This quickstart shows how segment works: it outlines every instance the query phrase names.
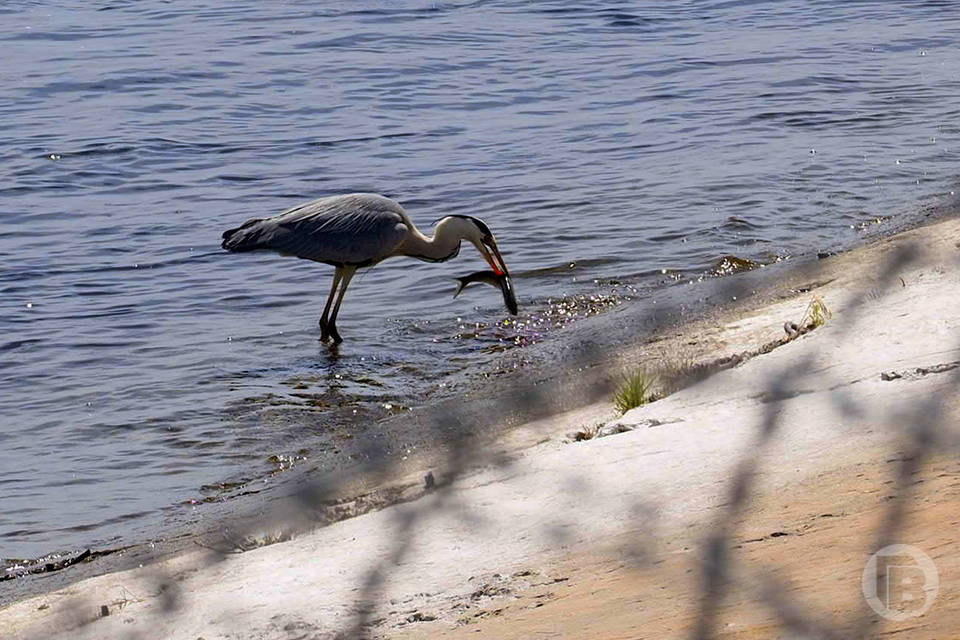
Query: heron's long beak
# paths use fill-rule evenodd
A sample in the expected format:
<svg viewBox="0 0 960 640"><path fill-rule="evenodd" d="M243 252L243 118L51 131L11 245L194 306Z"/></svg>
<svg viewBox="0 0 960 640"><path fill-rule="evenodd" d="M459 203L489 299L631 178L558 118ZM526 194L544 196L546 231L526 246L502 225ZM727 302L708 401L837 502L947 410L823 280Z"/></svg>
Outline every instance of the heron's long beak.
<svg viewBox="0 0 960 640"><path fill-rule="evenodd" d="M505 275L509 275L508 270L501 254L500 253L495 241L491 238L489 242L484 241L478 246L484 258L497 276Z"/></svg>

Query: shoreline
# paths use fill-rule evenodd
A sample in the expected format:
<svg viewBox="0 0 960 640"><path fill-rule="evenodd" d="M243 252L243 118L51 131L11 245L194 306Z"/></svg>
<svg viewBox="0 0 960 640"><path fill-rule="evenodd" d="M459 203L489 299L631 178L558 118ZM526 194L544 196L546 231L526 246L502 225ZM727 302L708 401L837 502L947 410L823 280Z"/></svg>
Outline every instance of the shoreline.
<svg viewBox="0 0 960 640"><path fill-rule="evenodd" d="M609 373L628 363L661 361L668 358L689 358L696 361L697 354L709 353L716 359L754 349L773 337L786 319L799 319L810 296L814 293L824 296L830 306L838 311L835 322L840 322L845 308L842 296L851 294L853 285L875 280L879 265L892 246L914 239L929 245L943 244L945 233L956 239L960 223L955 220L947 220L872 241L865 246L810 264L795 265L786 276L771 282L764 273L750 272L704 285L704 289L716 291L710 295L731 297L730 292L741 292L735 301L728 301L733 308L715 304L707 294L704 302L712 312L691 322L676 324L661 320L661 330L651 341L619 354L620 364L603 363ZM587 405L581 409L512 427L495 434L480 434L500 444L489 451L488 468L455 475L454 485L447 485L435 452L423 457L412 456L408 463L399 466L395 471L392 491L387 491L380 503L372 498L361 504L351 514L349 507L340 509L347 518L327 527L308 533L298 530L285 534L293 537L292 541L260 548L236 556L238 560L256 554L267 554L287 545L302 546L338 528L351 529L359 520L385 518L385 513L402 509L404 504L436 500L443 492L431 491L423 484L424 471L430 472L441 487L454 486L457 492L480 491L485 487L506 485L507 481L497 474L501 469L533 459L556 460L560 449L568 453L578 447L600 447L603 451L614 447L613 443L619 439L639 438L650 433L667 433L662 446L668 446L678 427L657 417L638 418L637 425L644 426L641 420L657 420L659 425L646 424L646 430L636 426L628 432L583 443L563 443L567 433L591 421L611 421L609 404L601 402ZM718 380L740 372L765 358L779 360L786 356L780 351L798 350L803 343L819 339L819 333L815 332L761 357L747 360L744 367L723 372L638 411L647 412L676 403L704 387L716 387ZM25 626L31 622L27 603L21 602L0 610L0 630L11 624L15 637L31 637ZM184 539L178 550L168 549L160 564L185 571L184 555L178 555L191 546L189 539ZM592 390L596 394L606 387L603 380L571 389L569 381L562 380L555 385L570 394ZM354 479L361 484L340 483L341 499L351 493L356 497L356 487L365 486L365 479ZM150 554L140 549L131 551L124 563L151 561ZM111 579L108 575L82 583L95 589ZM585 321L570 331L588 335L590 330ZM580 368L587 371L596 370L601 364L582 361ZM528 550L534 555L548 557L547 549L543 546ZM210 559L197 560L195 551L191 560L203 567ZM594 464L588 456L581 461L585 469ZM513 457L509 463L497 462L498 456ZM92 629L109 620L104 619L84 629ZM615 532L601 531L599 536L620 535ZM781 318L771 330L771 317ZM628 320L636 321L638 316L624 313ZM149 619L149 605L140 612ZM705 503L700 510L708 514L710 505ZM47 587L57 582L45 578L44 582ZM336 503L337 496L327 498L342 507L345 502ZM55 612L42 616L48 623ZM514 505L519 510L526 500L521 500ZM67 591L75 591L83 585L74 585ZM949 264L956 269L956 255ZM949 255L949 251L941 248L941 256ZM828 474L834 471L821 469L817 472ZM208 556L212 550L206 549L200 553ZM431 627L436 632L435 624L416 626ZM649 482L656 482L658 477L650 477ZM73 583L68 577L62 584ZM137 616L131 624L139 625ZM371 491L366 495L373 496L377 491ZM683 317L682 305L678 316ZM143 602L130 604L140 607ZM463 481L468 486L459 488ZM592 355L605 355L599 351ZM207 633L216 632L209 627ZM947 277L948 269L941 277ZM315 620L312 624L319 630Z"/></svg>
<svg viewBox="0 0 960 640"><path fill-rule="evenodd" d="M458 388L458 394L445 393L428 399L428 403L413 410L429 413L435 405L461 404L461 397L497 396L509 392L509 384L497 386L497 377L509 378L513 367L528 367L537 384L554 384L553 378L572 377L566 372L531 365L524 360L548 359L560 364L569 354L569 342L597 342L591 332L608 333L611 318L626 310L628 319L620 325L639 322L650 323L653 332L674 330L687 331L698 322L744 312L771 298L764 293L780 280L785 282L817 261L817 250L778 263L764 264L752 270L667 284L663 283L649 290L650 298L659 298L675 317L651 320L652 312L635 304L636 292L623 303L595 314L588 314L564 329L564 336L523 349L508 349L499 357L488 362L484 372L479 374L463 371L448 376L448 385ZM140 533L119 543L81 546L71 550L57 549L36 557L18 556L19 562L37 570L47 564L70 564L82 553L89 550L95 558L127 553L138 548L164 546L170 540L203 533L209 520L231 521L261 509L257 503L248 504L245 495L264 493L267 500L274 500L275 485L282 485L292 475L315 473L322 465L325 472L353 472L350 459L359 451L350 449L348 442L343 442L344 453L339 460L320 455L317 460L300 460L290 447L290 467L300 467L292 473L282 463L275 469L253 471L236 483L233 478L223 479L222 484L230 487L213 496L204 496L202 487L184 497L183 501L160 509L153 524L140 527ZM922 205L916 212L902 218L884 218L884 226L872 226L845 251L854 250L893 235L957 214L958 201L941 194L939 203ZM632 330L607 340L605 358L622 356L621 348L645 356L652 340L645 331ZM750 288L728 283L731 276L760 281L741 303L731 305L728 300L715 300L717 291ZM400 415L393 418L379 418L371 422L377 429L380 424L397 425L389 430L403 437L402 430L419 431L426 419ZM505 431L523 422L536 421L545 408L550 414L565 413L571 406L555 403L512 423ZM610 380L604 380L599 389L572 385L576 392L598 397L608 394ZM194 498L205 513L195 516L177 510ZM488 410L490 405L480 401L473 413L478 414ZM413 442L414 448L428 448L432 442ZM0 596L0 606L10 601L9 597ZM298 418L313 423L307 413ZM573 405L590 403L576 400ZM502 435L498 426L495 437ZM558 386L571 385L568 380ZM596 361L586 365L595 368ZM20 595L32 592L26 588Z"/></svg>

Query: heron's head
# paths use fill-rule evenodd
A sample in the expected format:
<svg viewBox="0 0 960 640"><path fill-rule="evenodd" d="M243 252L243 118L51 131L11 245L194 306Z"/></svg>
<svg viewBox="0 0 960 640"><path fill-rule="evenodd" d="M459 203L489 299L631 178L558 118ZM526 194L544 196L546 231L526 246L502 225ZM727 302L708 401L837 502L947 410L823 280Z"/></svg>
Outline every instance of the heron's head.
<svg viewBox="0 0 960 640"><path fill-rule="evenodd" d="M474 244L496 275L508 275L508 271L502 256L499 251L495 238L487 225L480 219L464 215L452 215L443 218L437 224L435 230L436 235L449 234L462 240L466 240Z"/></svg>

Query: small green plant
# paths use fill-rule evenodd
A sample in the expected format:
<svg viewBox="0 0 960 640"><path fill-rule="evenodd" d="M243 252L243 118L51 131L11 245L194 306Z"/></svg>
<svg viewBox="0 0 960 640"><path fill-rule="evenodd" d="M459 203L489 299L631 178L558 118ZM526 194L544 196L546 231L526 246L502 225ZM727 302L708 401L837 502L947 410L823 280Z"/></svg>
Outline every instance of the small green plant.
<svg viewBox="0 0 960 640"><path fill-rule="evenodd" d="M821 298L818 296L814 296L807 308L805 316L801 326L813 328L817 328L823 325L832 317L832 313Z"/></svg>
<svg viewBox="0 0 960 640"><path fill-rule="evenodd" d="M624 374L615 392L613 399L615 406L620 413L625 413L631 409L651 402L657 399L655 389L657 382L657 376L643 368L639 368L633 371Z"/></svg>

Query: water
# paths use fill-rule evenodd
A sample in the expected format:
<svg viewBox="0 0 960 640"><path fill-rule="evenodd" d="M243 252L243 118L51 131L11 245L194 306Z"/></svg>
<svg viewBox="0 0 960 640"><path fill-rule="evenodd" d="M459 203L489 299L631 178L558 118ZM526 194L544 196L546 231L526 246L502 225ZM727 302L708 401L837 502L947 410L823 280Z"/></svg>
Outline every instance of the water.
<svg viewBox="0 0 960 640"><path fill-rule="evenodd" d="M848 247L875 220L902 220L924 202L952 189L959 154L960 4L944 1L874 1L482 2L283 3L116 1L74 5L38 0L5 3L0 14L0 383L0 558L33 556L58 549L124 543L165 517L192 509L183 502L216 495L219 481L253 479L271 471L270 455L308 455L329 425L376 418L433 397L451 372L481 369L505 343L563 339L553 330L586 295L605 302L673 281L698 278L727 253L767 264L804 251ZM221 230L319 196L354 191L380 192L400 200L422 228L447 212L479 216L495 229L523 305L519 337L505 325L498 291L475 287L453 301L454 277L484 266L469 246L452 265L388 261L354 281L337 324L347 340L336 353L319 344L316 322L329 286L330 268L279 256L225 254L218 247ZM310 413L309 430L296 418Z"/></svg>

